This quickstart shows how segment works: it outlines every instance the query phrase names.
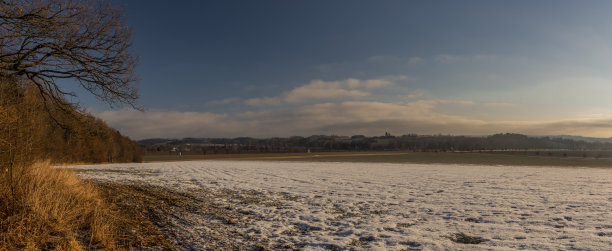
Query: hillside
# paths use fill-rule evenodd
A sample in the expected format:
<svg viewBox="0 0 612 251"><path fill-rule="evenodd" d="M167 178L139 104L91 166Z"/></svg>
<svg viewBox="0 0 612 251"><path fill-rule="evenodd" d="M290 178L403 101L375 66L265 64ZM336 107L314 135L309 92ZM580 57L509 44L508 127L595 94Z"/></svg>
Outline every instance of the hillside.
<svg viewBox="0 0 612 251"><path fill-rule="evenodd" d="M109 127L102 121L80 109L69 106L65 106L43 99L32 84L15 80L3 79L0 84L0 163L30 163L36 160L49 160L55 163L63 163L86 162L90 163L111 162L139 162L141 158L141 152L137 144L116 130Z"/></svg>

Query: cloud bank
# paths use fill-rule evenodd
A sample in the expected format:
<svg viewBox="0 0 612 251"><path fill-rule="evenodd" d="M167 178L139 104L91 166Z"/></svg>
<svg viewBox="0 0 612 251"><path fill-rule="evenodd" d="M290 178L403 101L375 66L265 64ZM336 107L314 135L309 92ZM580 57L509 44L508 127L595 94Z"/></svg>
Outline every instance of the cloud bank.
<svg viewBox="0 0 612 251"><path fill-rule="evenodd" d="M540 117L549 114L550 110L532 112L534 119L528 121L508 120L510 114L517 114L514 118L525 118L526 110L531 111L535 109L533 105L501 102L479 102L468 100L434 99L428 90L404 88L395 83L409 78L405 76L392 76L384 78L364 80L350 78L338 81L314 80L274 96L245 99L238 97L232 97L207 102L206 105L221 108L230 106L234 109L218 109L225 112L189 112L174 110L153 110L142 112L127 109L112 111L93 112L99 117L124 134L135 139L159 137L166 138L201 137L229 137L248 136L252 137L303 136L318 134L354 135L359 134L374 136L390 132L396 135L411 133L427 134L483 135L505 132L521 133L532 135L575 135L597 137L607 137L612 134L612 116L598 116L580 119L546 120ZM463 60L460 56L444 55L438 59L445 62ZM390 60L386 58L376 58L376 60Z"/></svg>
<svg viewBox="0 0 612 251"><path fill-rule="evenodd" d="M341 81L328 81L316 80L312 81L308 84L295 88L288 92L276 97L253 98L245 100L244 104L251 106L261 106L278 105L284 103L290 103L295 104L310 101L330 99L357 99L366 97L373 94L368 90L392 86L395 84L388 80L380 79L362 80L351 78Z"/></svg>
<svg viewBox="0 0 612 251"><path fill-rule="evenodd" d="M128 109L99 112L95 114L104 120L111 126L134 139L140 139L156 137L172 138L195 137L236 137L240 136L265 137L323 134L350 135L361 134L373 136L383 134L387 131L398 135L410 133L427 134L481 135L503 132L513 132L534 135L558 135L563 134L602 137L612 134L612 119L594 119L547 121L538 122L528 121L487 121L452 115L436 111L438 105L456 102L445 100L421 100L408 103L394 103L355 101L306 105L284 110L253 112L247 112L236 114L221 114L206 112L186 112L155 110L143 112ZM478 105L457 101L456 105Z"/></svg>

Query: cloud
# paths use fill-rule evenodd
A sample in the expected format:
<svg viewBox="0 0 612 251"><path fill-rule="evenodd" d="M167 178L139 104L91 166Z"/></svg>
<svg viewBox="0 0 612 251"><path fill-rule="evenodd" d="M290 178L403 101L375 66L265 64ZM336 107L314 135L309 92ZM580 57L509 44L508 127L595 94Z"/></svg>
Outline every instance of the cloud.
<svg viewBox="0 0 612 251"><path fill-rule="evenodd" d="M411 57L409 58L408 59L408 63L413 65L422 64L425 60L419 57Z"/></svg>
<svg viewBox="0 0 612 251"><path fill-rule="evenodd" d="M402 98L404 98L411 99L418 98L422 97L426 95L426 91L422 90L416 90L411 92L406 95L399 96Z"/></svg>
<svg viewBox="0 0 612 251"><path fill-rule="evenodd" d="M423 106L421 107L425 107L429 108L428 112L429 111L440 106L441 105L448 105L446 104L454 105L467 106L471 106L478 105L478 103L472 101L462 100L455 100L433 99L423 99L421 100L416 100L406 104L419 104Z"/></svg>
<svg viewBox="0 0 612 251"><path fill-rule="evenodd" d="M222 114L206 112L185 112L157 110L142 112L127 109L115 111L96 112L96 115L124 134L136 139L159 137L179 138L186 137L236 137L241 136L264 137L323 134L350 135L358 134L371 135L381 135L386 131L399 135L408 133L431 134L479 135L503 132L511 132L535 135L558 135L562 134L601 137L606 137L612 134L612 118L600 119L574 119L551 121L490 121L448 114L438 111L441 104L480 105L475 103L447 100L420 100L407 103L395 103L356 101L350 101L338 103L322 103L281 110L254 112L250 111L237 114Z"/></svg>
<svg viewBox="0 0 612 251"><path fill-rule="evenodd" d="M440 55L436 55L433 59L434 62L444 64L461 63L469 61L478 61L490 59L495 58L493 57L495 56L486 54L464 55L442 54L438 54Z"/></svg>
<svg viewBox="0 0 612 251"><path fill-rule="evenodd" d="M472 106L477 104L477 103L473 101L463 100L438 100L436 101L440 103L438 104L451 104L455 105Z"/></svg>
<svg viewBox="0 0 612 251"><path fill-rule="evenodd" d="M251 106L262 106L277 105L282 103L282 99L279 97L265 97L263 98L254 98L248 99L244 101L245 104Z"/></svg>
<svg viewBox="0 0 612 251"><path fill-rule="evenodd" d="M404 61L404 58L398 56L384 55L375 55L368 58L368 61L379 63L395 63L399 62Z"/></svg>
<svg viewBox="0 0 612 251"><path fill-rule="evenodd" d="M187 112L156 110L142 112L131 109L121 109L123 110L98 112L94 114L124 134L136 139L157 137L181 138L190 135L218 135L222 136L237 135L241 134L245 127L248 127L248 123L240 122L225 114L219 114L207 112Z"/></svg>
<svg viewBox="0 0 612 251"><path fill-rule="evenodd" d="M216 100L210 101L205 104L209 105L225 105L233 103L236 103L240 101L241 99L237 97L230 97L232 98L227 98L220 100Z"/></svg>
<svg viewBox="0 0 612 251"><path fill-rule="evenodd" d="M369 80L363 81L356 79L350 78L343 81L328 81L316 80L306 85L298 87L292 90L284 95L284 100L289 103L296 103L308 100L340 98L362 98L370 95L370 93L359 89L370 89L379 88L392 85L391 82L384 80Z"/></svg>
<svg viewBox="0 0 612 251"><path fill-rule="evenodd" d="M434 57L434 61L438 63L453 63L459 61L464 60L464 58L459 56L454 55L442 54Z"/></svg>
<svg viewBox="0 0 612 251"><path fill-rule="evenodd" d="M417 56L409 57L404 57L385 55L376 55L368 58L368 61L373 63L380 64L399 64L408 66L417 65L423 64L426 61L422 58Z"/></svg>
<svg viewBox="0 0 612 251"><path fill-rule="evenodd" d="M329 86L323 85L317 85L316 83L305 86L302 86L295 89L288 93L284 97L284 101L291 103L297 103L309 100L343 98L362 98L371 95L369 92L359 90L355 90L347 89L340 87Z"/></svg>
<svg viewBox="0 0 612 251"><path fill-rule="evenodd" d="M393 81L398 80L405 79L405 76L392 76L387 79L380 79L362 80L350 78L340 81L330 81L316 80L312 81L308 84L295 88L277 97L268 97L247 99L244 103L251 106L257 106L278 105L282 103L301 103L313 100L336 99L359 99L372 95L369 90L392 86L395 85Z"/></svg>
<svg viewBox="0 0 612 251"><path fill-rule="evenodd" d="M491 102L489 103L485 103L483 104L487 107L492 107L496 108L503 107L516 107L517 105L512 103L500 102Z"/></svg>
<svg viewBox="0 0 612 251"><path fill-rule="evenodd" d="M416 80L416 78L404 75L390 75L383 78L383 79L391 82L394 83L397 81L404 80Z"/></svg>

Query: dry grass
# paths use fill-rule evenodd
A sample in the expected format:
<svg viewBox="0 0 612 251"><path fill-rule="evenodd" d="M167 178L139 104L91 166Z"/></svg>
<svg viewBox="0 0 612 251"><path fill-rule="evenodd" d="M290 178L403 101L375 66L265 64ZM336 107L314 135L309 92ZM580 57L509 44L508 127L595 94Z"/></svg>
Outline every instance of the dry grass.
<svg viewBox="0 0 612 251"><path fill-rule="evenodd" d="M2 183L0 183L0 234L0 250L6 249L10 250L19 249L70 250L95 249L118 249L119 234L114 226L120 220L112 206L106 203L96 187L80 180L69 170L50 167L48 162L34 164L30 167L18 168L14 175L13 192L8 181L8 174L6 170L2 170Z"/></svg>

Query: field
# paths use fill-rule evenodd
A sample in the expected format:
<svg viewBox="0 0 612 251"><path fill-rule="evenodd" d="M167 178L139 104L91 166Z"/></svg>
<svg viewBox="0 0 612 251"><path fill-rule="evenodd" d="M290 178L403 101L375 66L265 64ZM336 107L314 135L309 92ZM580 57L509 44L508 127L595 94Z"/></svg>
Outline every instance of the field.
<svg viewBox="0 0 612 251"><path fill-rule="evenodd" d="M379 158L401 162L416 155L407 154L350 156L352 160L363 158L370 162L335 162L348 157L341 154L328 154L323 157L308 156L308 161L298 161L293 156L258 156L291 161L233 160L210 160L132 164L115 164L74 167L83 178L136 187L137 197L148 201L147 213L176 245L186 249L225 248L251 248L325 250L365 249L398 250L462 249L466 250L549 249L571 249L604 250L612 246L612 170L607 168L562 167L496 166L491 165L382 163ZM484 160L477 160L476 155L449 155L419 154L423 159L429 156L451 156L474 162L481 161L498 163L507 156L493 154ZM578 163L607 163L600 160L561 159ZM557 159L524 157L537 162Z"/></svg>
<svg viewBox="0 0 612 251"><path fill-rule="evenodd" d="M144 162L182 161L191 160L266 160L289 161L328 162L357 162L380 163L405 163L428 164L464 164L487 165L534 166L566 166L589 167L612 167L612 152L583 152L573 151L541 152L541 155L536 155L540 151L495 151L482 153L478 152L426 152L394 151L378 152L333 152L311 153L279 153L257 154L225 154L203 155L152 155L144 156ZM604 156L596 159L595 156Z"/></svg>

